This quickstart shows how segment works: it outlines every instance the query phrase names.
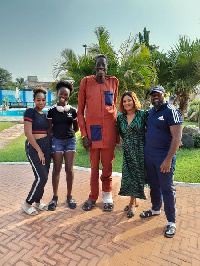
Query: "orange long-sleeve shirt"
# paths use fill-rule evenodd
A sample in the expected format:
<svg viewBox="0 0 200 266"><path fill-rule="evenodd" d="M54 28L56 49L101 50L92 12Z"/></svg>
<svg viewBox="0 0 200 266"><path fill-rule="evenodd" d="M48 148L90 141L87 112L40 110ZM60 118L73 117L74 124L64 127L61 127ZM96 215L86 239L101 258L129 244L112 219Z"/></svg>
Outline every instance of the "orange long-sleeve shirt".
<svg viewBox="0 0 200 266"><path fill-rule="evenodd" d="M116 127L116 104L118 92L118 87L119 83L116 77L112 76L105 76L105 82L101 84L98 83L95 76L88 76L83 78L80 84L78 100L78 121L82 137L83 136L87 136L92 142L91 148L107 148L112 147L116 145L117 136Z"/></svg>

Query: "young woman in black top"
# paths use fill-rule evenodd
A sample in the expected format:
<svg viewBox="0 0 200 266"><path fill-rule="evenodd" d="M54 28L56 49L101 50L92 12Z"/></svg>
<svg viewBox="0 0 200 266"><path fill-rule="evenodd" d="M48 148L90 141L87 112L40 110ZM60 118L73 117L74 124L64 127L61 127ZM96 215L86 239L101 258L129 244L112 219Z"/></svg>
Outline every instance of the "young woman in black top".
<svg viewBox="0 0 200 266"><path fill-rule="evenodd" d="M50 137L46 134L49 128L49 124L45 114L42 111L46 104L46 91L43 87L39 86L33 90L33 96L35 104L35 108L30 108L25 111L24 116L24 129L25 135L27 139L25 143L26 154L31 165L35 176L35 179L32 185L32 187L22 207L23 211L30 215L38 215L38 210L43 211L47 210L46 204L40 203L44 192L44 188L48 178L49 168L50 168L51 154Z"/></svg>
<svg viewBox="0 0 200 266"><path fill-rule="evenodd" d="M76 208L76 201L72 197L72 187L74 176L73 168L76 149L76 141L75 132L77 132L79 128L78 126L76 109L68 105L70 94L73 90L71 82L59 81L56 86L58 100L57 104L53 105L48 111L47 117L49 121L52 132L52 146L53 166L52 179L53 193L53 197L48 206L48 210L54 211L56 208L58 200L58 187L62 165L63 157L65 161L65 167L67 187L67 197L66 201L70 209Z"/></svg>

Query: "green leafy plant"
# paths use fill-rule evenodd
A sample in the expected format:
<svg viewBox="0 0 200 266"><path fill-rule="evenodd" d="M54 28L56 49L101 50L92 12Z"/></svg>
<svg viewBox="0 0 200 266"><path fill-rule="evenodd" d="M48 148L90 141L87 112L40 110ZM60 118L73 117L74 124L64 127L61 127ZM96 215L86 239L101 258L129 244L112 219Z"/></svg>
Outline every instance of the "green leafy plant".
<svg viewBox="0 0 200 266"><path fill-rule="evenodd" d="M188 117L189 119L191 115L195 112L195 114L193 118L191 119L195 122L198 122L200 111L199 113L200 107L200 100L195 100L191 102L189 107L187 115L188 115Z"/></svg>
<svg viewBox="0 0 200 266"><path fill-rule="evenodd" d="M194 143L194 147L196 148L200 148L200 135L198 132L197 134L193 134Z"/></svg>

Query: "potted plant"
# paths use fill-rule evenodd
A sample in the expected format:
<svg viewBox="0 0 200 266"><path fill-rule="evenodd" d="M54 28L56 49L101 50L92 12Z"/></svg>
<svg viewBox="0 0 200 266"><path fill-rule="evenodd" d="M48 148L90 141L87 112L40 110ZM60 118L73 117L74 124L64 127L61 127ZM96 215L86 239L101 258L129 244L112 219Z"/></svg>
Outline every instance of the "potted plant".
<svg viewBox="0 0 200 266"><path fill-rule="evenodd" d="M2 110L7 110L8 108L8 98L6 97L4 97L2 101Z"/></svg>

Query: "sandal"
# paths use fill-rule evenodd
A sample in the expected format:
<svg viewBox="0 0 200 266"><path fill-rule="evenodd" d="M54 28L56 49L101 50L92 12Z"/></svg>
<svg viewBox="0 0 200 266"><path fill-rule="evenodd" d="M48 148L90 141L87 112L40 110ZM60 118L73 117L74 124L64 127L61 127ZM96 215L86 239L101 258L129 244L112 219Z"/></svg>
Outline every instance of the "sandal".
<svg viewBox="0 0 200 266"><path fill-rule="evenodd" d="M134 212L133 211L129 211L128 209L127 216L129 218L135 217L134 216Z"/></svg>
<svg viewBox="0 0 200 266"><path fill-rule="evenodd" d="M77 204L76 203L75 199L73 199L71 195L69 196L67 196L67 198L66 203L67 203L69 208L71 209L75 209Z"/></svg>
<svg viewBox="0 0 200 266"><path fill-rule="evenodd" d="M85 211L90 211L94 206L95 208L95 202L94 202L89 199L88 198L82 206L82 209Z"/></svg>
<svg viewBox="0 0 200 266"><path fill-rule="evenodd" d="M48 209L46 205L47 204L41 203L38 205L36 205L36 203L33 205L35 209L37 209L41 211L47 211Z"/></svg>
<svg viewBox="0 0 200 266"><path fill-rule="evenodd" d="M124 211L128 211L129 210L129 206L127 205L124 209Z"/></svg>
<svg viewBox="0 0 200 266"><path fill-rule="evenodd" d="M38 215L38 213L36 209L32 206L31 207L27 209L27 208L23 203L21 207L24 212L29 215L32 216Z"/></svg>
<svg viewBox="0 0 200 266"><path fill-rule="evenodd" d="M129 209L129 205L127 205L124 209L124 211L128 211ZM137 207L136 205L135 207Z"/></svg>
<svg viewBox="0 0 200 266"><path fill-rule="evenodd" d="M165 232L165 237L170 238L171 238L175 235L176 231L176 227L172 225L167 225Z"/></svg>
<svg viewBox="0 0 200 266"><path fill-rule="evenodd" d="M112 203L104 203L103 211L109 211L107 212L113 211L114 204Z"/></svg>
<svg viewBox="0 0 200 266"><path fill-rule="evenodd" d="M160 215L160 211L154 211L158 213L153 213L152 210L147 210L149 211L143 211L140 215L141 218L146 218L157 215Z"/></svg>
<svg viewBox="0 0 200 266"><path fill-rule="evenodd" d="M53 211L56 209L57 204L57 200L52 199L49 203L48 208L48 210Z"/></svg>

